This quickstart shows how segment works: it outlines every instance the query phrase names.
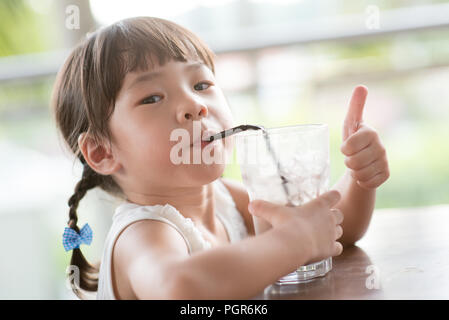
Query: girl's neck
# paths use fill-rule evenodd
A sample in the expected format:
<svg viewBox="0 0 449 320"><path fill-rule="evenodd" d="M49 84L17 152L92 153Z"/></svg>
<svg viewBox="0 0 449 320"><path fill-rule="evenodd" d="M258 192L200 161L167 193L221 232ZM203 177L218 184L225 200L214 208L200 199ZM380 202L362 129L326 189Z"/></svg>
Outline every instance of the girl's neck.
<svg viewBox="0 0 449 320"><path fill-rule="evenodd" d="M197 224L202 225L214 233L215 227L215 218L214 213L215 207L214 200L213 183L200 186L177 188L163 191L159 190L152 190L147 193L131 192L127 192L127 201L141 205L160 205L169 204L174 207L186 218L190 218Z"/></svg>

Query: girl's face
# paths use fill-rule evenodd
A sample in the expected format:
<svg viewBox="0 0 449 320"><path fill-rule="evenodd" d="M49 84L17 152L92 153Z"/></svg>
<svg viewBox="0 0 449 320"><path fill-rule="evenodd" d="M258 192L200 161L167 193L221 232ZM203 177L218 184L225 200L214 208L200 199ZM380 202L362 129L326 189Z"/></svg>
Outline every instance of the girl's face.
<svg viewBox="0 0 449 320"><path fill-rule="evenodd" d="M165 190L174 187L183 187L204 185L220 177L225 167L224 154L229 156L233 146L229 138L225 140L218 140L206 146L196 143L190 146L199 135L194 135L194 122L196 127L195 132L207 135L205 130L214 133L233 127L233 121L230 109L222 91L218 86L211 70L201 62L195 61L180 62L171 60L162 65L156 65L149 70L130 73L126 75L121 89L117 97L115 108L109 123L112 137L113 152L122 168L114 175L124 191L140 192L144 193L148 190ZM188 139L170 139L172 133L175 129L182 130ZM175 164L176 160L181 153L187 163ZM219 160L211 163L202 161L204 156ZM198 154L202 156L198 164ZM174 154L172 148L179 151Z"/></svg>

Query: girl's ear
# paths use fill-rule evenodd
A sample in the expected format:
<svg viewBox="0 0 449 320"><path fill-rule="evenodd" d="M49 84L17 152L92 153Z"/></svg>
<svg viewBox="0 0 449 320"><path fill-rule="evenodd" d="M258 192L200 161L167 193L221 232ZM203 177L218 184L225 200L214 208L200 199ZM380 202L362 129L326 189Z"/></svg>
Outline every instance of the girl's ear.
<svg viewBox="0 0 449 320"><path fill-rule="evenodd" d="M121 165L112 151L110 146L102 145L97 144L95 140L84 132L78 137L78 145L80 150L89 166L95 171L100 174L105 175L109 175L114 173L120 169Z"/></svg>

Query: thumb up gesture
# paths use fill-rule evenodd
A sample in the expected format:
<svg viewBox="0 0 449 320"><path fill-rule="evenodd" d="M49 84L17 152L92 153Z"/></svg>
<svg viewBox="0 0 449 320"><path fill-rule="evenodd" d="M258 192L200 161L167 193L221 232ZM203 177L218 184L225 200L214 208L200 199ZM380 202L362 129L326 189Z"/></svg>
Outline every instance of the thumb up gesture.
<svg viewBox="0 0 449 320"><path fill-rule="evenodd" d="M360 187L367 189L373 189L378 187L388 179L390 174L387 160L386 151L380 140L379 136L376 131L365 124L363 118L363 113L368 92L365 86L359 85L354 89L343 127L343 142L341 146L341 152L346 156L344 161L352 177Z"/></svg>

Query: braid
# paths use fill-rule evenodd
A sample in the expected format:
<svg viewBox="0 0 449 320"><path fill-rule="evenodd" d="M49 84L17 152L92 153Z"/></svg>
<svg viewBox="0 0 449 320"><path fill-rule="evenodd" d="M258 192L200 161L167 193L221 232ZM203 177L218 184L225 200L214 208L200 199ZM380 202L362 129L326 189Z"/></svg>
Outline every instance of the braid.
<svg viewBox="0 0 449 320"><path fill-rule="evenodd" d="M78 218L76 212L80 201L85 195L87 191L100 185L102 181L101 176L91 169L82 156L79 157L84 166L81 180L76 184L74 193L67 202L70 208L68 226L78 233L80 232L78 225L77 227ZM98 274L98 268L91 265L86 259L79 248L72 249L72 255L70 264L79 267L79 288L72 282L71 284L73 292L80 298L83 299L84 297L80 291L80 288L89 291L97 291L98 285L98 277L92 275Z"/></svg>
<svg viewBox="0 0 449 320"><path fill-rule="evenodd" d="M69 227L73 229L77 232L79 232L77 225L78 218L76 213L80 200L86 195L87 191L97 186L101 183L101 176L91 169L84 159L82 161L84 165L82 177L75 187L75 191L73 195L69 198L68 203L69 208L70 206L69 215L69 219L68 223Z"/></svg>

